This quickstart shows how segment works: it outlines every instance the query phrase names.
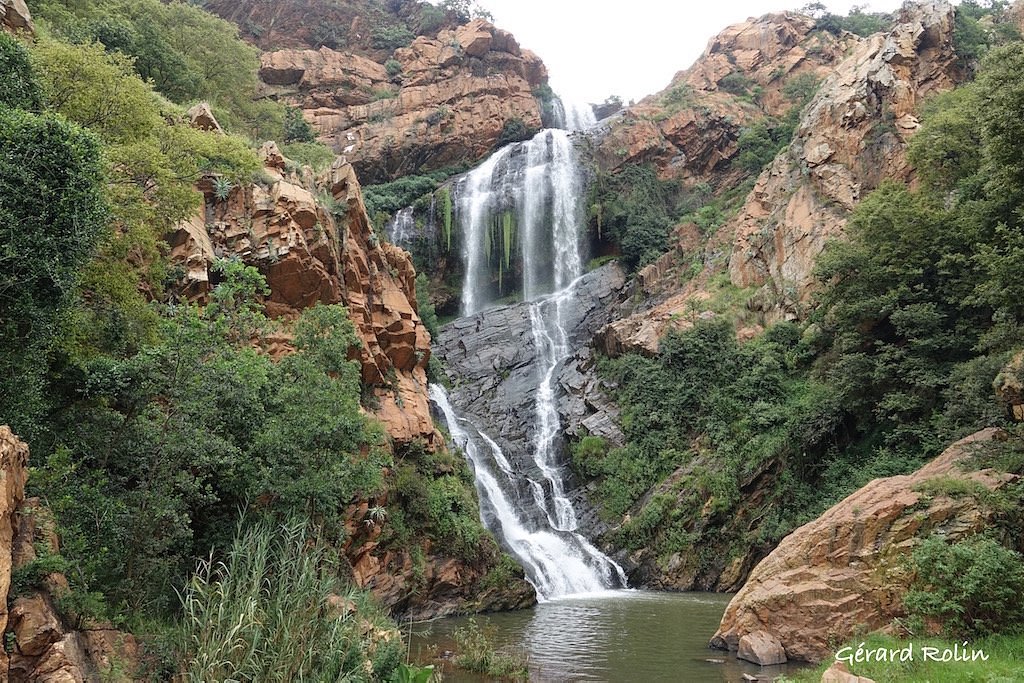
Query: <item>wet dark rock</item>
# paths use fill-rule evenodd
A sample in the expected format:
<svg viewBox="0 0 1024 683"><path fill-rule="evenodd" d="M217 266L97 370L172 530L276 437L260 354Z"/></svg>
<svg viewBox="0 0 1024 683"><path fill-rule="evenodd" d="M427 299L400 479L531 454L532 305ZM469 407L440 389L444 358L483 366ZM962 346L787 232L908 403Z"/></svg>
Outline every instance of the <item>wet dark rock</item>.
<svg viewBox="0 0 1024 683"><path fill-rule="evenodd" d="M443 327L434 342L434 352L444 365L451 381L450 401L456 409L496 441L516 470L530 476L536 467L532 461L536 392L540 380L536 345L531 324L529 302L489 308L477 314L456 320ZM556 371L558 408L564 433L574 438L589 434L600 435L614 445L621 445L624 439L617 425L618 410L602 390L596 375L596 359L589 345L596 331L618 316L627 304L624 290L626 283L625 275L618 263L610 263L584 276L578 284L565 318L570 347L576 351ZM569 473L568 455L563 442L563 474L580 523L579 531L592 540L608 529L587 501L587 489Z"/></svg>

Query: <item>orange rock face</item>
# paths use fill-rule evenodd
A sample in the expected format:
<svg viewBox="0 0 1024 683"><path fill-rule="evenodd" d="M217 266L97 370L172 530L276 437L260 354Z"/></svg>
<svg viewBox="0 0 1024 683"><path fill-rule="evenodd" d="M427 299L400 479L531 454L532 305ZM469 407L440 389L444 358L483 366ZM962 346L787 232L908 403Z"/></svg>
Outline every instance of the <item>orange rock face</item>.
<svg viewBox="0 0 1024 683"><path fill-rule="evenodd" d="M17 525L17 511L24 498L24 490L27 479L28 446L18 439L7 426L0 426L0 594L4 599L0 600L0 631L6 631L9 617L6 597L10 588L12 568L12 553L13 541ZM7 671L8 656L5 650L0 652L0 671Z"/></svg>
<svg viewBox="0 0 1024 683"><path fill-rule="evenodd" d="M644 285L656 303L642 312L609 325L600 335L605 350L613 355L629 351L656 353L659 339L670 329L684 329L704 310L709 274L718 270L727 253L730 283L753 294L750 305L764 322L804 317L812 289L814 264L828 240L843 236L850 210L885 179L912 180L912 171L906 159L907 142L918 126L914 111L930 95L954 87L962 78L953 47L953 7L943 1L908 4L894 30L865 39L847 33L839 39L812 29L814 20L792 14L772 15L727 29L710 43L705 55L691 68L676 77L677 86L636 106L630 115L637 123L614 126L601 144L602 160L617 144L622 161L652 161L663 176L682 178L685 184L710 180L718 187L734 187L741 177L729 167L740 125L783 111L787 104L781 91L787 78L767 79L778 72L826 77L803 112L792 143L761 173L739 212L710 239L703 254L706 270L683 286L676 285L680 265L694 261L694 249L676 240L673 255L654 264L664 284ZM739 72L762 88L762 110L711 87L728 74L733 63L753 70ZM675 142L662 130L669 120L698 117L705 127L712 116L732 117L733 123L714 126L714 133L696 129ZM683 92L691 102L657 125L654 120L666 115L673 92ZM715 102L728 102L738 109L732 115L718 109ZM741 337L755 334L757 326L741 331ZM723 145L706 146L717 138Z"/></svg>
<svg viewBox="0 0 1024 683"><path fill-rule="evenodd" d="M270 94L302 109L322 141L351 162L364 182L375 182L481 158L491 151L507 121L518 119L530 127L541 127L541 110L531 91L548 80L543 63L534 54L521 49L513 36L480 19L438 34L437 39L421 36L408 47L396 50L393 56L402 70L393 76L380 64L366 57L322 47L318 50L282 50L263 54L260 75Z"/></svg>
<svg viewBox="0 0 1024 683"><path fill-rule="evenodd" d="M993 512L972 496L951 496L938 492L927 492L928 481L953 479L975 483L988 490L999 490L1019 477L990 470L972 471L969 461L980 449L1004 436L998 429L987 429L959 441L914 474L875 480L831 508L816 520L792 532L755 569L727 609L711 645L736 651L745 635L761 632L781 643L788 659L815 662L828 657L832 646L864 632L883 628L904 614L902 600L912 578L906 563L911 552L929 533L940 533L951 542L984 530L990 523Z"/></svg>
<svg viewBox="0 0 1024 683"><path fill-rule="evenodd" d="M800 305L809 297L815 260L828 240L843 234L848 214L859 201L885 179L909 180L912 173L905 156L908 139L920 126L915 114L920 103L932 94L953 88L962 78L953 48L954 10L946 1L932 1L906 6L895 29L887 34L876 34L859 45L824 83L805 111L792 144L762 174L735 222L735 240L729 266L732 282L739 287L765 286L772 304L781 308L784 315L798 316Z"/></svg>
<svg viewBox="0 0 1024 683"><path fill-rule="evenodd" d="M814 29L815 20L795 13L771 14L729 27L709 42L706 51L691 68L677 74L668 88L628 109L620 120L612 124L609 134L599 143L598 158L604 168L614 169L629 163L654 163L662 177L676 177L692 182L714 180L715 185L728 187L743 174L729 169L727 164L737 154L737 141L742 128L768 116L780 116L794 104L782 91L786 84L799 77L821 79L828 75L858 37L849 34L839 37Z"/></svg>
<svg viewBox="0 0 1024 683"><path fill-rule="evenodd" d="M430 447L439 443L428 408L426 369L430 354L430 337L417 313L415 273L407 252L377 241L367 217L358 181L350 164L340 163L318 179L307 171L296 171L271 142L261 150L268 185L254 184L233 188L225 200L216 198L211 178L201 183L205 198L203 213L182 224L168 239L172 249L171 261L184 271L178 290L190 299L202 301L211 287L211 269L217 258L238 257L263 272L271 291L265 306L270 316L288 318L317 303L346 305L363 344L359 352L363 382L376 387L379 408L374 413L397 444L423 439ZM331 197L333 212L324 207L324 197Z"/></svg>

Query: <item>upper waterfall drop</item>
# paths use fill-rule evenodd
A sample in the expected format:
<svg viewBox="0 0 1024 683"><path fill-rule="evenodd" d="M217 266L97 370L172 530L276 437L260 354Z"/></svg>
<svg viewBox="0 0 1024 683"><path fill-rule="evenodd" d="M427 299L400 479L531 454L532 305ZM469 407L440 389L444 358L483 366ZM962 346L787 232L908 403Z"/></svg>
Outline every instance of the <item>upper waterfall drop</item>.
<svg viewBox="0 0 1024 683"><path fill-rule="evenodd" d="M506 282L517 282L525 300L533 300L536 296L564 288L583 272L579 241L582 185L578 161L569 133L558 128L540 131L532 140L506 145L456 184L457 215L464 237L462 251L464 270L461 309L462 316L474 314L507 293Z"/></svg>
<svg viewBox="0 0 1024 683"><path fill-rule="evenodd" d="M572 132L583 131L593 127L597 121L592 105L567 100L559 96L554 103L554 113L559 128Z"/></svg>

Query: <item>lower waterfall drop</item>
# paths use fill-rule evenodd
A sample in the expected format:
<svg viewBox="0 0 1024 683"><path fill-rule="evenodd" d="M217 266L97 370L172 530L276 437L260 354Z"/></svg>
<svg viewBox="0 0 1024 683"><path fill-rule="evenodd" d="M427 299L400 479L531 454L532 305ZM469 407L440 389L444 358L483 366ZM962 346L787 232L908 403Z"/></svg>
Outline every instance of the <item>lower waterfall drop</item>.
<svg viewBox="0 0 1024 683"><path fill-rule="evenodd" d="M522 564L528 580L534 587L541 601L572 595L594 593L625 586L625 578L621 568L597 549L578 533L550 528L530 522L537 516L527 514L513 503L516 497L516 475L500 447L468 420L459 417L451 405L446 390L438 385L430 385L430 397L444 415L452 440L462 450L473 466L476 486L481 505L481 517L486 527L502 541L506 549Z"/></svg>

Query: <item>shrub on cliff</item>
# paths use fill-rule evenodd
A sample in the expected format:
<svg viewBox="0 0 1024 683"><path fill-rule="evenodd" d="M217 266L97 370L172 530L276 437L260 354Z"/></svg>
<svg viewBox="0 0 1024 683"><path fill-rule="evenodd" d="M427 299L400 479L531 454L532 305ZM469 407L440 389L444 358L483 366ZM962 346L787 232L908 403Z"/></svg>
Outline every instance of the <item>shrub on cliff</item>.
<svg viewBox="0 0 1024 683"><path fill-rule="evenodd" d="M41 94L39 85L32 70L28 52L22 44L5 33L0 33L0 107L6 107L36 110L41 106Z"/></svg>
<svg viewBox="0 0 1024 683"><path fill-rule="evenodd" d="M58 334L60 322L76 292L82 270L92 256L107 219L107 205L103 196L104 174L100 158L101 149L96 136L60 118L0 107L0 224L0 376L5 378L0 387L0 422L9 424L27 439L39 434L45 409L45 376L49 351Z"/></svg>

